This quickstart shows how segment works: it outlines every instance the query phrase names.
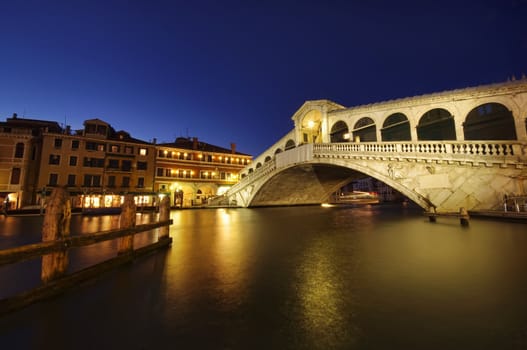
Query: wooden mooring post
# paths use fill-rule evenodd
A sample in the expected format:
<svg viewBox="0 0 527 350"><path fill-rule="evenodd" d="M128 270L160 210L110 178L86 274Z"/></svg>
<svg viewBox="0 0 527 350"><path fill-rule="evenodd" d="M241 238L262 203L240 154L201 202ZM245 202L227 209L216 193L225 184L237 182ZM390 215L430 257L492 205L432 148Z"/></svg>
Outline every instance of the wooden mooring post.
<svg viewBox="0 0 527 350"><path fill-rule="evenodd" d="M160 205L159 214L159 219L160 221L164 221L169 220L170 214L170 200L169 196L165 196L161 201ZM169 237L169 226L164 226L160 228L159 233L159 239L168 239Z"/></svg>
<svg viewBox="0 0 527 350"><path fill-rule="evenodd" d="M53 190L48 202L42 228L42 242L6 249L0 251L0 266L17 263L42 257L41 274L42 284L32 289L4 299L0 299L0 315L19 309L46 298L60 294L68 288L76 287L83 281L94 278L109 270L126 263L138 257L171 245L172 240L169 236L169 227L172 223L168 198L161 202L159 221L152 223L136 225L136 208L132 196L126 196L123 205L118 229L93 233L70 235L70 227L71 209L68 195L64 188L57 187ZM81 247L115 239L119 240L117 256L75 272L67 274L68 261L68 249ZM155 229L159 229L158 239L152 243L137 249L133 248L133 239L135 234L148 231Z"/></svg>
<svg viewBox="0 0 527 350"><path fill-rule="evenodd" d="M428 216L430 222L436 222L436 218L439 216L453 216L458 217L462 226L468 226L470 218L467 210L463 207L461 207L459 211L460 212L445 212L437 213L434 208L430 208L426 213L425 211L424 215Z"/></svg>
<svg viewBox="0 0 527 350"><path fill-rule="evenodd" d="M134 203L133 195L128 194L124 196L124 201L121 208L121 212L119 222L119 227L122 229L129 229L135 227L136 221L136 207ZM133 236L125 236L118 239L118 254L130 254L133 250Z"/></svg>
<svg viewBox="0 0 527 350"><path fill-rule="evenodd" d="M41 279L44 283L59 277L65 273L68 266L68 246L65 240L70 234L70 230L71 208L68 194L64 188L55 188L50 197L43 223L42 234L42 242L59 241L63 241L64 245L60 251L48 254L42 256Z"/></svg>

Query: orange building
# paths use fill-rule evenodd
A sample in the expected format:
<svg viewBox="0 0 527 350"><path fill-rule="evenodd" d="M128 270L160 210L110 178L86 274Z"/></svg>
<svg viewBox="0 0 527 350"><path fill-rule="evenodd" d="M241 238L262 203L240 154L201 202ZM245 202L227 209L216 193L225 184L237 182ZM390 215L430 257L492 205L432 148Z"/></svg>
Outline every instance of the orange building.
<svg viewBox="0 0 527 350"><path fill-rule="evenodd" d="M252 156L236 151L236 146L233 142L230 149L223 148L199 141L196 137L192 138L179 137L172 143L156 144L157 152L154 190L171 196L172 207L189 207L206 204L211 197L222 194L231 186L238 182L240 170L252 161Z"/></svg>
<svg viewBox="0 0 527 350"><path fill-rule="evenodd" d="M98 208L119 207L125 194L134 194L137 206L157 206L160 197L169 195L173 207L189 207L206 204L208 199L223 192L238 181L240 170L251 162L252 156L235 151L235 143L228 149L202 142L195 138L178 138L172 143L157 144L133 138L125 131L117 131L108 123L99 119L85 120L83 129L72 131L70 127L62 128L57 122L20 118L15 115L0 124L0 201L9 209L43 208L54 186L63 186L69 191L72 208Z"/></svg>
<svg viewBox="0 0 527 350"><path fill-rule="evenodd" d="M39 167L42 144L42 134L45 132L62 132L58 123L52 121L18 118L17 114L13 114L12 118L6 118L6 122L0 122L0 202L4 209L18 209L35 203L36 199L36 189L35 185L39 174Z"/></svg>
<svg viewBox="0 0 527 350"><path fill-rule="evenodd" d="M148 206L155 205L156 195L153 191L155 160L155 146L151 143L133 138L126 131L115 131L111 125L99 119L93 119L84 121L84 128L73 133L66 129L62 133L46 132L42 133L42 143L41 160L39 166L40 174L36 185L42 195L48 195L52 187L65 185L72 199L72 206L86 208L119 207L122 201L122 195L131 193L135 194L136 204Z"/></svg>

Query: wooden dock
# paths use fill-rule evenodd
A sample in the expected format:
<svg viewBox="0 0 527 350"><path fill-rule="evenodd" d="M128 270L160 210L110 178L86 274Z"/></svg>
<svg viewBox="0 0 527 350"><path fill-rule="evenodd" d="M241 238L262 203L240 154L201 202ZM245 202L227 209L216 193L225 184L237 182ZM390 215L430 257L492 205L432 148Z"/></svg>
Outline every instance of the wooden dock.
<svg viewBox="0 0 527 350"><path fill-rule="evenodd" d="M119 229L100 232L90 234L70 235L70 226L71 210L67 193L64 189L58 187L53 190L44 218L42 232L42 242L6 249L0 251L0 266L17 263L41 257L41 285L27 291L0 300L0 315L19 309L41 300L60 294L86 280L94 278L107 271L131 261L138 257L172 245L172 239L169 235L169 228L173 221L169 219L170 211L168 196L164 198L161 203L158 222L140 225L136 225L136 208L132 195L127 195L122 206ZM110 240L117 240L118 249L117 256L79 271L68 274L66 272L69 262L68 252L70 249L94 244ZM134 250L133 239L135 234L151 230L159 227L158 241Z"/></svg>

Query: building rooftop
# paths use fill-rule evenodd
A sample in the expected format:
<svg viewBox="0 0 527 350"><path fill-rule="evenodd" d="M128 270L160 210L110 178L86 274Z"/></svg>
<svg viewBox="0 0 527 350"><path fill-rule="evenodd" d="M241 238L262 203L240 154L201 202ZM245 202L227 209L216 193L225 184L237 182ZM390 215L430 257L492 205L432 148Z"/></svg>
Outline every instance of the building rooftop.
<svg viewBox="0 0 527 350"><path fill-rule="evenodd" d="M157 144L161 146L191 150L197 150L205 152L209 152L224 153L235 154L239 155L250 156L249 154L242 153L236 151L236 145L233 143L231 143L231 149L224 148L219 146L217 146L204 142L200 141L195 137L190 138L184 137L178 137L174 142L168 143L163 143Z"/></svg>
<svg viewBox="0 0 527 350"><path fill-rule="evenodd" d="M6 122L0 122L0 125L7 127L37 129L45 129L50 132L54 132L61 133L63 130L57 122L53 121L42 120L23 118L19 118L15 112L10 118L6 118Z"/></svg>

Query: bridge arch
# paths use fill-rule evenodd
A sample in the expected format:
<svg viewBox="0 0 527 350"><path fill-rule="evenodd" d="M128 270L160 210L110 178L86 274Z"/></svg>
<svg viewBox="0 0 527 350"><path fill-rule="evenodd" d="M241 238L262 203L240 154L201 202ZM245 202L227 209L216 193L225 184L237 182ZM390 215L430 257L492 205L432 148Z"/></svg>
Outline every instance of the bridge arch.
<svg viewBox="0 0 527 350"><path fill-rule="evenodd" d="M344 121L340 120L333 124L331 128L330 133L330 142L334 143L335 142L345 142L349 141L349 130L348 126Z"/></svg>
<svg viewBox="0 0 527 350"><path fill-rule="evenodd" d="M289 139L286 143L284 148L285 150L286 151L290 149L292 149L296 147L295 141L291 139Z"/></svg>
<svg viewBox="0 0 527 350"><path fill-rule="evenodd" d="M410 123L408 119L405 114L399 112L392 114L386 118L381 129L381 135L382 141L411 141Z"/></svg>
<svg viewBox="0 0 527 350"><path fill-rule="evenodd" d="M275 155L281 153L282 151L282 149L278 148L277 148L274 153Z"/></svg>
<svg viewBox="0 0 527 350"><path fill-rule="evenodd" d="M516 129L513 114L507 107L499 103L484 103L486 104L481 104L471 110L468 114L463 125L464 134L465 140L513 140L517 139Z"/></svg>
<svg viewBox="0 0 527 350"><path fill-rule="evenodd" d="M352 133L353 135L353 140L357 141L368 142L377 142L376 130L376 126L375 122L372 118L368 117L363 117L355 123Z"/></svg>
<svg viewBox="0 0 527 350"><path fill-rule="evenodd" d="M268 156L265 157L264 162L265 163L266 163L272 160L272 157L268 155Z"/></svg>
<svg viewBox="0 0 527 350"><path fill-rule="evenodd" d="M423 208L428 210L435 205L418 193L409 189L389 176L388 171L379 172L373 168L350 162L343 159L333 159L329 161L321 161L309 164L296 164L281 169L255 187L252 193L246 200L249 207L262 206L307 204L320 204L328 201L331 195L339 189L355 180L369 176L385 183L398 191Z"/></svg>
<svg viewBox="0 0 527 350"><path fill-rule="evenodd" d="M256 165L256 169L260 168L262 165L262 163L258 162Z"/></svg>
<svg viewBox="0 0 527 350"><path fill-rule="evenodd" d="M437 141L442 140L456 140L455 122L452 114L447 110L443 108L435 108L428 111L422 115L417 126L417 132L418 140L428 141L435 140Z"/></svg>
<svg viewBox="0 0 527 350"><path fill-rule="evenodd" d="M382 182L396 190L405 196L424 209L429 209L435 205L429 201L429 200L418 193L410 189L397 180L397 176L392 176L389 171L379 171L374 168L356 163L351 163L344 159L335 159L328 163L352 170L373 178Z"/></svg>

